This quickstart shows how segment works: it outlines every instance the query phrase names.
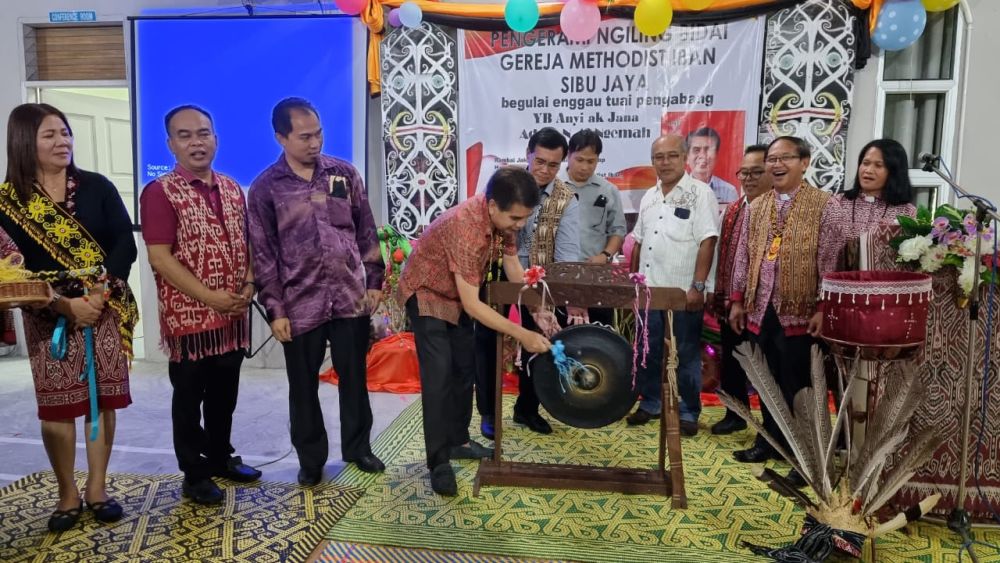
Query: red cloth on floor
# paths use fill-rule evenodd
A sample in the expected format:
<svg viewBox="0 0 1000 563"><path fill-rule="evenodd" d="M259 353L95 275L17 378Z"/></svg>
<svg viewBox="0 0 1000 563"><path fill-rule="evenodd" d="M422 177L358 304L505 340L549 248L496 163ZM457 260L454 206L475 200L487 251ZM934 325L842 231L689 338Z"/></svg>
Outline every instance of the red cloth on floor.
<svg viewBox="0 0 1000 563"><path fill-rule="evenodd" d="M404 332L386 337L372 345L367 355L367 386L369 391L381 391L395 393L420 393L419 366L412 332ZM320 375L320 380L337 385L339 378L332 367Z"/></svg>

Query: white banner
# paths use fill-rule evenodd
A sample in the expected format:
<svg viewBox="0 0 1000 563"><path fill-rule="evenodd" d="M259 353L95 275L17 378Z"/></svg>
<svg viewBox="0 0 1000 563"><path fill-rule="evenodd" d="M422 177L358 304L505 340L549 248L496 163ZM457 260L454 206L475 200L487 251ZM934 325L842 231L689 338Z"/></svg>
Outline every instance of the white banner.
<svg viewBox="0 0 1000 563"><path fill-rule="evenodd" d="M735 177L744 145L756 142L763 51L764 17L707 26L670 28L661 38L642 37L629 19L605 19L596 37L586 44L570 43L557 27L537 29L524 34L510 31L460 31L459 122L466 197L482 189L495 168L508 164L524 164L528 139L535 130L550 125L569 135L587 127L601 132L604 148L597 171L621 189L626 212L635 212L644 191L657 182L649 157L651 143L663 133L698 134L691 139L706 145L706 150L689 151L688 168L697 177L710 182L722 201L734 199L739 187Z"/></svg>

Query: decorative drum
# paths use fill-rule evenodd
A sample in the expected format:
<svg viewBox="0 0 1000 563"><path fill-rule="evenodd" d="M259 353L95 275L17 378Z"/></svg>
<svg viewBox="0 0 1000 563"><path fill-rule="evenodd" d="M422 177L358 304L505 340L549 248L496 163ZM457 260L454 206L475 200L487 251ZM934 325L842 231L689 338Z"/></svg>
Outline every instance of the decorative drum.
<svg viewBox="0 0 1000 563"><path fill-rule="evenodd" d="M834 353L853 355L858 352L865 359L901 359L916 352L925 342L929 301L933 297L931 276L921 273L894 271L850 271L830 273L824 276L821 285L824 314L822 337L829 342Z"/></svg>

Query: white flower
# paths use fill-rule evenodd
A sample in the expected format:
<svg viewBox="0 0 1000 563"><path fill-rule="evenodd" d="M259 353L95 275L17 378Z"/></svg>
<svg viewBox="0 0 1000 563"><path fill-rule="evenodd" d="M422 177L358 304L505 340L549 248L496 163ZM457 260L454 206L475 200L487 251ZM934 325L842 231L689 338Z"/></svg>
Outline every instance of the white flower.
<svg viewBox="0 0 1000 563"><path fill-rule="evenodd" d="M979 271L975 264L973 257L967 257L964 261L958 278L958 282L964 294L968 296L971 292L974 280L974 276L979 275Z"/></svg>
<svg viewBox="0 0 1000 563"><path fill-rule="evenodd" d="M916 236L902 242L899 249L899 256L898 261L905 262L919 260L926 250L932 246L932 242L930 238L925 236Z"/></svg>
<svg viewBox="0 0 1000 563"><path fill-rule="evenodd" d="M923 255L920 259L920 269L925 272L930 273L934 273L940 269L947 254L947 249L939 245L935 245L926 252Z"/></svg>

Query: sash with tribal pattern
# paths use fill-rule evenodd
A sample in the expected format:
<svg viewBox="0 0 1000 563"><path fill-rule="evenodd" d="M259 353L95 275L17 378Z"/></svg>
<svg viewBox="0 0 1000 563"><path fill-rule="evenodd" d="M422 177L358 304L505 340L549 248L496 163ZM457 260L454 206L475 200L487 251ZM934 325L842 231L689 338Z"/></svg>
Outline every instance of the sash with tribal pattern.
<svg viewBox="0 0 1000 563"><path fill-rule="evenodd" d="M85 227L62 207L35 190L26 205L22 203L13 185L3 182L0 186L0 210L21 228L67 270L78 270L102 265L106 257L104 251ZM139 317L137 304L125 279L113 288L108 304L119 317L119 331L124 349L130 361L133 357L132 341L133 331Z"/></svg>

